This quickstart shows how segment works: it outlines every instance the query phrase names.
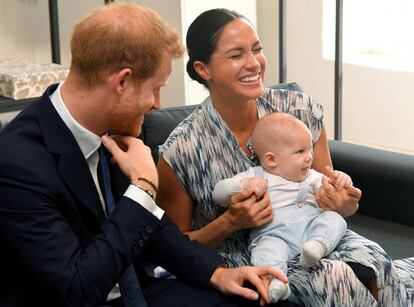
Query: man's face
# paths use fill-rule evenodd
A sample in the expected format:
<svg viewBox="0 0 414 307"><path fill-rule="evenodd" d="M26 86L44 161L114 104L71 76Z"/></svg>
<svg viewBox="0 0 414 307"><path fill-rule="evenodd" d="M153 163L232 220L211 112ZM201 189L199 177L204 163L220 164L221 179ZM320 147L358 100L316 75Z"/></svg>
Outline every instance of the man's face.
<svg viewBox="0 0 414 307"><path fill-rule="evenodd" d="M160 91L161 87L165 86L172 69L172 57L169 55L164 55L160 66L153 76L149 78L140 80L130 80L124 92L121 96L118 104L114 109L111 116L112 122L110 131L123 135L127 135L136 137L140 135L142 123L143 123L144 115L152 110L157 110L161 107L160 96Z"/></svg>

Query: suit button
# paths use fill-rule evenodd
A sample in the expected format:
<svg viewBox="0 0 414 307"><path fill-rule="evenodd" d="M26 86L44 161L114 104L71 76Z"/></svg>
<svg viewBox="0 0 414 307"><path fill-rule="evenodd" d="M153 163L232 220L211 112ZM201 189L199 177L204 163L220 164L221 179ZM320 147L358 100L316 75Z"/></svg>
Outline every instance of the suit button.
<svg viewBox="0 0 414 307"><path fill-rule="evenodd" d="M152 228L150 226L146 226L145 229L146 232L148 233L152 233Z"/></svg>
<svg viewBox="0 0 414 307"><path fill-rule="evenodd" d="M139 252L139 248L137 246L133 246L132 249L133 252L136 256Z"/></svg>
<svg viewBox="0 0 414 307"><path fill-rule="evenodd" d="M139 240L138 243L139 247L143 247L144 245L144 240Z"/></svg>

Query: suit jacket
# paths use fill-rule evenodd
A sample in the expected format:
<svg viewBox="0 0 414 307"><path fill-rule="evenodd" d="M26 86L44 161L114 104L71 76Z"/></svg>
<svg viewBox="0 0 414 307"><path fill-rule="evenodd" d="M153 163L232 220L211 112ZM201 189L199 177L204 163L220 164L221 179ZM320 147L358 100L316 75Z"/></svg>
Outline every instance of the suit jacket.
<svg viewBox="0 0 414 307"><path fill-rule="evenodd" d="M108 294L133 260L137 269L143 259L150 259L155 263L162 266L178 277L192 283L207 284L214 269L223 262L214 252L182 235L178 228L164 216L160 221L144 208L127 197L121 197L109 219L106 219L88 166L75 139L50 102L49 95L56 89L56 85L49 88L40 99L29 106L4 128L0 135L0 242L2 249L0 256L0 306L97 306L104 303Z"/></svg>

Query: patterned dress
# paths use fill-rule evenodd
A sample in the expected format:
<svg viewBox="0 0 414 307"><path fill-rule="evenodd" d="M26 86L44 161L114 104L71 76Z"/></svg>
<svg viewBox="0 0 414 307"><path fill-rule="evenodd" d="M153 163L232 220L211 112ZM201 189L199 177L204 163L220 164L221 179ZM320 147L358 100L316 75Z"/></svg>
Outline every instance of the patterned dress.
<svg viewBox="0 0 414 307"><path fill-rule="evenodd" d="M259 165L255 155L248 156L239 145L237 140L213 106L209 96L203 103L173 131L167 140L160 148L163 157L175 173L179 181L192 198L196 206L192 226L194 230L202 228L223 213L225 209L214 204L211 193L216 183L222 179L229 178L253 166ZM334 251L321 261L320 267L313 269L305 269L300 266L297 257L289 262L288 278L293 282L291 299L307 306L377 306L376 301L345 262L356 262L373 269L376 274L379 291L379 306L412 306L414 297L400 279L390 258L379 245L348 230ZM314 143L318 140L322 130L323 120L323 109L321 105L303 93L283 90L265 89L262 96L256 100L258 117L274 112L284 112L292 114L304 122L311 131ZM227 259L230 266L250 265L249 240L249 230L245 229L236 232L226 238L217 248L217 252ZM414 264L414 260L408 263L400 263L404 268ZM405 278L408 283L412 274Z"/></svg>

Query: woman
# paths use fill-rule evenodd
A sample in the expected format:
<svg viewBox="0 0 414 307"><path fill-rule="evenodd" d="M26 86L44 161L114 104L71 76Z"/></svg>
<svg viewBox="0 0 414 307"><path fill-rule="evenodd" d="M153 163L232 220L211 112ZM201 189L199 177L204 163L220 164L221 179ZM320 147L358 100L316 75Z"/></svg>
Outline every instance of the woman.
<svg viewBox="0 0 414 307"><path fill-rule="evenodd" d="M259 163L251 149L250 138L257 118L269 113L279 111L291 113L305 123L312 132L314 155L313 169L332 177L326 166L332 166L323 119L322 106L304 94L281 90L263 89L263 80L266 63L259 38L253 26L246 18L235 12L224 9L215 9L203 13L192 23L187 34L187 45L189 56L187 68L190 77L207 87L211 95L187 119L176 128L162 147L158 167L160 178L158 201L172 220L191 238L215 248L233 266L249 264L249 228L262 225L272 220L272 210L267 194L261 199L256 199L252 191L245 191L235 195L227 209L220 208L212 202L211 192L218 181L231 176ZM293 299L308 306L340 305L353 306L363 303L370 307L378 302L387 306L399 306L403 295L397 275L391 264L391 260L377 244L348 231L336 249L317 270L305 270L299 266L297 259L292 261L288 275L292 286ZM334 210L345 217L354 214L358 208L361 192L356 188L350 191L334 189L328 181L323 180L324 191L318 194L318 201L326 210ZM366 280L361 279L370 289L363 285L346 262L362 264L357 272L375 272Z"/></svg>

